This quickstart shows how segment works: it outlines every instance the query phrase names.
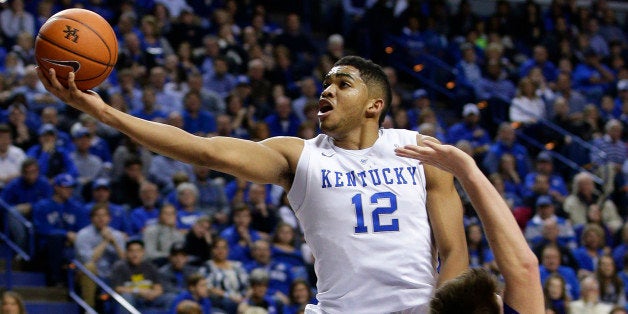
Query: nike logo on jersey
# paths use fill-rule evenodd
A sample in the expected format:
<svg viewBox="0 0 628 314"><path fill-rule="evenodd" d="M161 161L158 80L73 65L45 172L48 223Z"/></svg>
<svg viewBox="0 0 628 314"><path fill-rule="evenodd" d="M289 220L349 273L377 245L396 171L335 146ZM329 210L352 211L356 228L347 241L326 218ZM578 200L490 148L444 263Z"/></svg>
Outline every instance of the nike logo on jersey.
<svg viewBox="0 0 628 314"><path fill-rule="evenodd" d="M330 152L321 152L321 155L327 157L331 157L336 153Z"/></svg>
<svg viewBox="0 0 628 314"><path fill-rule="evenodd" d="M74 73L78 72L81 66L79 62L78 61L70 60L55 60L43 58L42 60L55 65L64 67L68 67L72 68Z"/></svg>

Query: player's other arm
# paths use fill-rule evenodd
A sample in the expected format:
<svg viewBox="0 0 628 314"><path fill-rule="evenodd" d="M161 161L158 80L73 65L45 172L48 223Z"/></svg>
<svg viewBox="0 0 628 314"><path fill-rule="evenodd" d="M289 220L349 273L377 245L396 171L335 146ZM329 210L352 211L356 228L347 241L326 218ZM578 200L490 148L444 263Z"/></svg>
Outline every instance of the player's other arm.
<svg viewBox="0 0 628 314"><path fill-rule="evenodd" d="M467 269L469 264L466 241L463 224L463 212L460 198L454 186L453 175L435 167L428 165L424 165L426 180L427 202L427 209L439 254L441 266L437 286L439 286L446 281L454 278Z"/></svg>
<svg viewBox="0 0 628 314"><path fill-rule="evenodd" d="M521 313L543 313L544 305L538 266L538 260L529 247L506 203L477 166L471 156L452 146L427 143L426 147L408 146L396 150L398 155L404 157L414 158L452 173L460 180L482 222L487 238L505 282L505 287L503 297L505 303Z"/></svg>
<svg viewBox="0 0 628 314"><path fill-rule="evenodd" d="M289 187L293 167L303 146L302 140L297 138L275 138L260 142L255 142L227 137L218 137L206 138L193 135L173 126L141 119L127 114L109 106L93 91L84 92L77 89L74 80L74 74L70 72L68 82L69 88L64 88L58 81L52 69L48 80L39 67L38 74L46 89L63 101L77 109L95 117L100 121L117 129L131 137L152 151L187 163L205 165L215 170L231 174L247 180L262 183L271 183Z"/></svg>

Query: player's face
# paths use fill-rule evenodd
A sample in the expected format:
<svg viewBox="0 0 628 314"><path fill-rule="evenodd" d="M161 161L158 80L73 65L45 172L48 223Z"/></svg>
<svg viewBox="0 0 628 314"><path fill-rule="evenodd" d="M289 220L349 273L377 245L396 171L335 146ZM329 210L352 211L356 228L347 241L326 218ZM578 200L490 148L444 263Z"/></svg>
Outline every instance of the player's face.
<svg viewBox="0 0 628 314"><path fill-rule="evenodd" d="M323 82L323 91L320 98L318 116L322 131L327 134L333 137L342 136L354 128L361 124L367 102L369 100L367 85L362 79L358 70L351 66L336 66L330 70Z"/></svg>

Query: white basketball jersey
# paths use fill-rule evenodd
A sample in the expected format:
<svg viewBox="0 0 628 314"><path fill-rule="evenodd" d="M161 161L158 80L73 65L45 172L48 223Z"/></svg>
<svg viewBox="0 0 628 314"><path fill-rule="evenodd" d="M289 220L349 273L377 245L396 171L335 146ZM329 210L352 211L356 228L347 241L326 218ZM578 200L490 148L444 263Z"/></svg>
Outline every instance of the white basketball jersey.
<svg viewBox="0 0 628 314"><path fill-rule="evenodd" d="M304 230L305 238L315 257L315 269L318 277L317 290L318 306L307 308L312 313L358 313L425 312L435 283L436 254L426 208L425 174L422 165L415 159L397 157L394 152L395 148L410 144L416 145L417 132L406 130L382 129L376 142L372 147L361 150L347 150L336 147L330 137L322 135L306 141L298 163L294 181L288 196L290 203Z"/></svg>

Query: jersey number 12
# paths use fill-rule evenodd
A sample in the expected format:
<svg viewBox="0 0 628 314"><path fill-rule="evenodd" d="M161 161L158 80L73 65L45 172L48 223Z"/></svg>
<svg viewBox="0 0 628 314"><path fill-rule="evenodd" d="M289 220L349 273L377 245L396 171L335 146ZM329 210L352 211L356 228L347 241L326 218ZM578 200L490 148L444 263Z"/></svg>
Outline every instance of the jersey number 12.
<svg viewBox="0 0 628 314"><path fill-rule="evenodd" d="M370 204L378 204L380 200L388 199L390 204L388 207L376 207L372 212L373 233L374 232L399 231L399 226L398 219L395 218L391 220L390 224L380 224L380 215L391 214L397 210L397 204L396 195L391 192L379 192L374 194L370 198ZM364 212L362 202L362 194L357 194L352 197L352 203L355 207L357 225L354 229L356 233L367 233L369 228L365 225L364 218Z"/></svg>

